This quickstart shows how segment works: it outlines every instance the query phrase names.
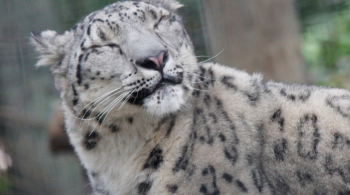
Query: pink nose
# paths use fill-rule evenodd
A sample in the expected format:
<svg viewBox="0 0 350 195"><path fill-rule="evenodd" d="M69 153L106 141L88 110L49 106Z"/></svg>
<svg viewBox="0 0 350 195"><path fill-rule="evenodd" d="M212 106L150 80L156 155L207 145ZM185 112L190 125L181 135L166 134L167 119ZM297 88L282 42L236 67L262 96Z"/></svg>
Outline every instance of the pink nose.
<svg viewBox="0 0 350 195"><path fill-rule="evenodd" d="M147 59L140 63L136 63L140 66L144 68L156 70L161 72L165 65L166 60L167 62L168 55L166 51L162 51L157 55L159 56L154 57L154 56L146 58Z"/></svg>

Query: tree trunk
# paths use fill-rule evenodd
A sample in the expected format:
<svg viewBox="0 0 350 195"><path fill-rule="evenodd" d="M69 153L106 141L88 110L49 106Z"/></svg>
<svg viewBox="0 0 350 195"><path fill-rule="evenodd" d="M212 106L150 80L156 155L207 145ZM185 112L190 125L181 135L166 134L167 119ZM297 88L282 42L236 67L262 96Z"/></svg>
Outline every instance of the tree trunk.
<svg viewBox="0 0 350 195"><path fill-rule="evenodd" d="M235 0L220 0L220 2L213 0L202 1L203 20L207 35L208 50L210 55L214 56L224 49L222 53L215 58L216 62L246 70L251 73L256 72L260 72L264 74L264 79L268 80L272 79L276 81L293 82L303 83L307 82L305 70L302 60L300 50L300 36L298 24L292 1L288 0L261 0L257 1Z"/></svg>

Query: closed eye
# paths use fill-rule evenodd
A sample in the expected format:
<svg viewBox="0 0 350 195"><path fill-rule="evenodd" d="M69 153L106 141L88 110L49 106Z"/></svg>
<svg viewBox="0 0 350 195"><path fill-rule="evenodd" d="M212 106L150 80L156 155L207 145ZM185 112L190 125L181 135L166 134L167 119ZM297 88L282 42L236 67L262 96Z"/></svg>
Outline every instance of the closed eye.
<svg viewBox="0 0 350 195"><path fill-rule="evenodd" d="M120 46L116 44L110 43L112 44L102 45L94 45L90 46L87 48L85 49L93 49L105 47L116 48L120 48Z"/></svg>
<svg viewBox="0 0 350 195"><path fill-rule="evenodd" d="M166 19L167 16L162 16L159 20L157 24L154 25L154 28L158 28L158 25L165 19Z"/></svg>
<svg viewBox="0 0 350 195"><path fill-rule="evenodd" d="M102 45L93 45L87 48L82 49L85 50L99 51L97 49L104 47L108 47L112 49L114 48L118 48L119 50L120 55L123 55L123 51L121 49L119 45L111 43L112 44Z"/></svg>

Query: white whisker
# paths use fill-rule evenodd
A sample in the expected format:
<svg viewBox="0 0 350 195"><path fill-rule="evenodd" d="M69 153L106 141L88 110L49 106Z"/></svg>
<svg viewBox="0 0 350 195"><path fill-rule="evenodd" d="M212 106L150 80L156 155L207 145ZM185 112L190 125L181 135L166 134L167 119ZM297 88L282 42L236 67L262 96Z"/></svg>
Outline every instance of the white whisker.
<svg viewBox="0 0 350 195"><path fill-rule="evenodd" d="M226 47L223 49L216 55L211 58L208 59L200 62L198 63L203 63L211 60L215 58L221 54L226 48Z"/></svg>
<svg viewBox="0 0 350 195"><path fill-rule="evenodd" d="M122 90L124 91L120 91L116 92L109 97L102 101L98 104L96 106L91 112L93 113L99 105L109 98L119 93L125 92L127 90ZM100 114L93 118L89 118L91 119L94 119L98 117L101 113L103 113L106 108L102 110Z"/></svg>
<svg viewBox="0 0 350 195"><path fill-rule="evenodd" d="M96 105L94 109L91 111L90 116L93 112L94 113L98 106L111 97L119 93L121 93L125 91L125 90L121 91L117 91L107 97ZM81 119L80 125L81 125L83 121L87 120L90 121L99 117L100 114L101 116L101 113L97 115L96 116L91 118L91 117L88 119ZM103 110L102 109L102 114L103 112L106 108ZM86 114L88 111L87 109Z"/></svg>
<svg viewBox="0 0 350 195"><path fill-rule="evenodd" d="M201 91L208 92L208 90L203 90L195 88L194 87L185 85L187 87L194 90Z"/></svg>
<svg viewBox="0 0 350 195"><path fill-rule="evenodd" d="M124 97L119 100L119 101L114 104L105 116L104 118L107 118L108 115L119 102L123 99L124 99L125 95ZM130 91L126 92L128 96L124 102L121 106L122 107L127 101L130 96L135 90L134 88L130 93ZM103 120L101 124L100 129L102 127L105 120ZM118 112L120 109L119 107Z"/></svg>
<svg viewBox="0 0 350 195"><path fill-rule="evenodd" d="M93 113L93 112L98 106L100 104L106 100L110 97L111 97L116 94L120 92L117 91L119 90L123 87L120 87L104 94L100 97L99 97L92 101L83 108L79 113L80 114L88 105L89 107L89 109L85 111L85 112L82 118L76 116L68 110L67 111L75 118L74 121L71 126L67 128L68 130L72 129L75 124L76 124L76 120L79 119L80 121L79 127L80 125L81 127L82 121L87 120L92 120L96 118L97 118L97 116L93 118L86 119L84 118L88 112L91 107L97 102L99 102L91 113ZM102 100L103 98L107 98L106 99ZM98 101L103 100L100 102Z"/></svg>
<svg viewBox="0 0 350 195"><path fill-rule="evenodd" d="M114 104L119 102L119 100L123 98L129 93L128 91L123 93L114 100L105 108L97 115L99 117L99 121L103 115L108 111L109 111L111 107L113 107ZM125 93L126 95L124 95Z"/></svg>
<svg viewBox="0 0 350 195"><path fill-rule="evenodd" d="M79 113L80 113L90 104L92 105L87 109L82 118L84 119L85 117L85 115L90 108L94 106L98 101L100 103L97 105L96 104L96 108L98 105L110 97L116 94L122 87L119 88L114 90L113 90L92 101L83 108ZM99 101L103 99L103 98L107 98L101 102L100 102Z"/></svg>
<svg viewBox="0 0 350 195"><path fill-rule="evenodd" d="M85 106L84 107L79 113L79 114L87 107L91 104L92 104L89 108L95 104L95 102L99 101L104 98L104 97L109 95L109 94L114 92L122 88L118 88L118 89L113 90L105 94L100 97L97 98L89 103ZM70 113L75 119L76 121L76 119L83 120L84 120L84 118L80 118L78 114L78 116L75 116L73 113L69 112L67 113ZM86 112L85 113L86 115Z"/></svg>
<svg viewBox="0 0 350 195"><path fill-rule="evenodd" d="M106 117L109 113L120 101L122 99L130 92L125 92L119 96L114 100L98 115L96 116L99 116L96 124L92 131L95 130L95 129L97 126L102 117L104 116L103 121L101 123L100 128L102 127L104 122L106 119Z"/></svg>
<svg viewBox="0 0 350 195"><path fill-rule="evenodd" d="M118 111L123 107L128 100L129 98L135 90L136 89L133 89L128 96L124 101L120 107L119 107Z"/></svg>
<svg viewBox="0 0 350 195"><path fill-rule="evenodd" d="M186 71L185 70L183 71L189 74L193 74L191 75L196 76L207 80L211 80L215 81L215 79L207 78L192 72Z"/></svg>

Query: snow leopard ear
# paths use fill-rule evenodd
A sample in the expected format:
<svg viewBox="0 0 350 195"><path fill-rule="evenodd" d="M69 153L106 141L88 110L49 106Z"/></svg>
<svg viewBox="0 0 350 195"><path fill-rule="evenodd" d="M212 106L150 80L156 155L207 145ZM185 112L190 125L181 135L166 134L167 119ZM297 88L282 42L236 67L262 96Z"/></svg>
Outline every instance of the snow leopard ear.
<svg viewBox="0 0 350 195"><path fill-rule="evenodd" d="M49 66L53 75L55 79L55 84L57 89L61 92L67 91L69 85L67 77L68 66L68 62L63 62L63 60L68 60L67 56L68 56L70 50L73 44L74 33L70 31L64 32L66 33L59 35L55 31L47 30L38 33L34 32L31 33L31 42L38 52L40 53L39 60L36 65L37 67L44 66Z"/></svg>
<svg viewBox="0 0 350 195"><path fill-rule="evenodd" d="M73 32L68 31L61 35L57 34L55 31L47 30L38 33L33 31L31 34L31 42L39 53L40 53L39 60L36 65L37 67L44 66L50 66L51 70L54 71L62 68L60 66L65 55L68 51L69 47L72 43L73 36Z"/></svg>
<svg viewBox="0 0 350 195"><path fill-rule="evenodd" d="M147 3L156 4L154 5L159 5L169 10L176 11L177 9L182 7L183 5L177 1L175 0L141 0Z"/></svg>

